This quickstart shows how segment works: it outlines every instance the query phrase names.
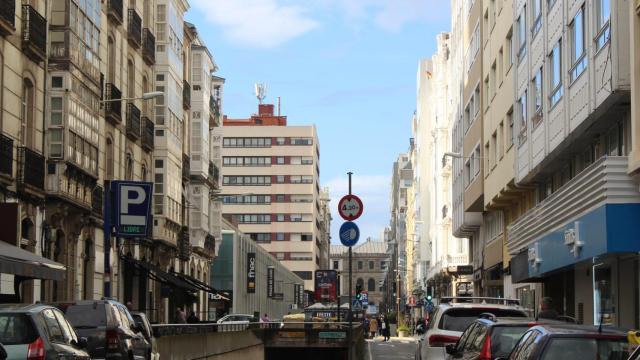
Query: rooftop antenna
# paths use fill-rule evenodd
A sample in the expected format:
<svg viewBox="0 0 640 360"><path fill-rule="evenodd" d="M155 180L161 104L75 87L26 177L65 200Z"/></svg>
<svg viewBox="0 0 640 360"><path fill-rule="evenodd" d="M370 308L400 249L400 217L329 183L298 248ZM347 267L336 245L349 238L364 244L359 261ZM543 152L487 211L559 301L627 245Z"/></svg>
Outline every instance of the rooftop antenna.
<svg viewBox="0 0 640 360"><path fill-rule="evenodd" d="M266 96L267 89L267 85L265 84L259 83L255 83L255 94L258 100L259 100L259 104L262 104L263 100Z"/></svg>

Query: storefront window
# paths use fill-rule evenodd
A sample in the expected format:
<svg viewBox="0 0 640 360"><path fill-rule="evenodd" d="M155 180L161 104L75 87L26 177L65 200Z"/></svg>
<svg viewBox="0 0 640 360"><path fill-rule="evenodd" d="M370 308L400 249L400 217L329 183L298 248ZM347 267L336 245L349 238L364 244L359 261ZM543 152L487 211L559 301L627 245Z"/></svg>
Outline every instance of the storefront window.
<svg viewBox="0 0 640 360"><path fill-rule="evenodd" d="M520 301L520 304L524 310L528 313L528 316L533 317L535 316L535 290L527 286L525 287L521 287L516 290L517 297Z"/></svg>
<svg viewBox="0 0 640 360"><path fill-rule="evenodd" d="M597 265L593 267L594 281L594 324L598 325L602 322L603 325L613 325L616 323L615 314L615 308L612 289L612 268L608 265Z"/></svg>

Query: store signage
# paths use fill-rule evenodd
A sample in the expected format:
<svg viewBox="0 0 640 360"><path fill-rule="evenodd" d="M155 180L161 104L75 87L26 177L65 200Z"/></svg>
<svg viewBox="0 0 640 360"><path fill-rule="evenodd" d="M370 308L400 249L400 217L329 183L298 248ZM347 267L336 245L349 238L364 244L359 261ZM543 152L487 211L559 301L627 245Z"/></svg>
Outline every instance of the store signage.
<svg viewBox="0 0 640 360"><path fill-rule="evenodd" d="M345 339L346 337L346 333L344 332L319 332L318 336L322 339Z"/></svg>
<svg viewBox="0 0 640 360"><path fill-rule="evenodd" d="M537 268L542 261L539 256L539 247L538 243L535 243L532 247L528 249L528 260L531 265L535 268Z"/></svg>
<svg viewBox="0 0 640 360"><path fill-rule="evenodd" d="M247 293L255 293L256 283L256 252L248 252L247 255Z"/></svg>
<svg viewBox="0 0 640 360"><path fill-rule="evenodd" d="M303 284L299 284L298 287L298 292L297 296L298 300L297 304L302 306L305 305L304 296L305 295L304 290L304 286Z"/></svg>
<svg viewBox="0 0 640 360"><path fill-rule="evenodd" d="M361 304L365 307L366 307L369 305L368 298L368 291L364 290L365 291L361 291L360 296L361 294L360 300Z"/></svg>
<svg viewBox="0 0 640 360"><path fill-rule="evenodd" d="M315 270L315 302L335 302L337 298L337 278L338 278L336 270Z"/></svg>
<svg viewBox="0 0 640 360"><path fill-rule="evenodd" d="M579 255L581 249L584 244L580 239L580 222L577 220L574 224L574 228L566 229L564 232L564 244L568 247L570 252L577 258Z"/></svg>
<svg viewBox="0 0 640 360"><path fill-rule="evenodd" d="M275 280L274 278L275 274L275 269L272 265L267 268L267 297L269 298L273 298L275 294L275 288L274 290Z"/></svg>
<svg viewBox="0 0 640 360"><path fill-rule="evenodd" d="M111 181L111 190L115 197L115 223L114 221L115 229L114 235L117 237L145 237L151 235L151 199L153 187L153 183L149 182L123 181ZM109 214L104 215L109 217Z"/></svg>

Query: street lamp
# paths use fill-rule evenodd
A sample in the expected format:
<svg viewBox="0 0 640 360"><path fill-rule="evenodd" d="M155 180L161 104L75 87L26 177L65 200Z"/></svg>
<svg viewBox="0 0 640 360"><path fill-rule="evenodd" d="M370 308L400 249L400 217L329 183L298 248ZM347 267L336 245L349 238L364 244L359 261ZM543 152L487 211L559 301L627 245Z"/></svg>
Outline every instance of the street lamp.
<svg viewBox="0 0 640 360"><path fill-rule="evenodd" d="M149 92L145 93L140 97L125 98L111 99L106 99L100 100L100 103L112 102L121 101L141 100L148 100L156 98L164 95L164 93L160 91L155 91L153 92Z"/></svg>

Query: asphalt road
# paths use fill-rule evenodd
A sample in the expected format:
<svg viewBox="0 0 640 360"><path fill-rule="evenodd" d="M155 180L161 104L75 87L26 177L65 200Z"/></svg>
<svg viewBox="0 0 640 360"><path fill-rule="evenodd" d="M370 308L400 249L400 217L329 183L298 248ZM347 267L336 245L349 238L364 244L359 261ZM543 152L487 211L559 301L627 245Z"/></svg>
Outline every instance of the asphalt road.
<svg viewBox="0 0 640 360"><path fill-rule="evenodd" d="M367 355L366 360L389 360L393 359L406 360L414 359L416 347L416 341L412 338L391 338L390 341L382 342L380 336L374 340L367 340Z"/></svg>

